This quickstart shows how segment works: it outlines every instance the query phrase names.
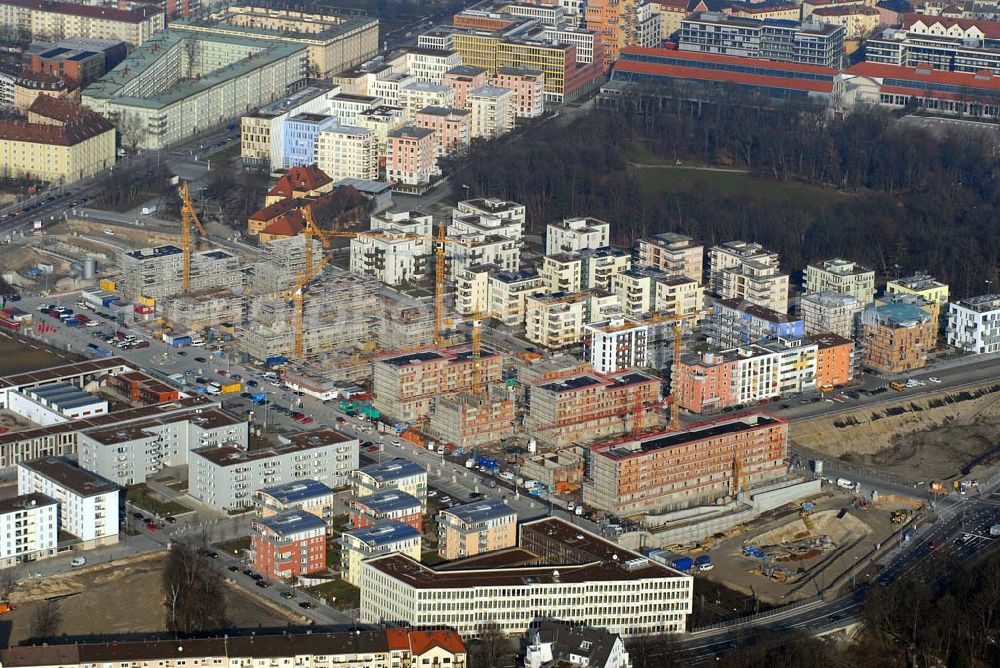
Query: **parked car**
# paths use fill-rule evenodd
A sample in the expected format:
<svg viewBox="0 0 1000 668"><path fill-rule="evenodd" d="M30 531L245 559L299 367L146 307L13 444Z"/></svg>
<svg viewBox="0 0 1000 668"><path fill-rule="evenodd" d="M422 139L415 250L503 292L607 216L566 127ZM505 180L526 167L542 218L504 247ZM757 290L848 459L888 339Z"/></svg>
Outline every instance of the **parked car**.
<svg viewBox="0 0 1000 668"><path fill-rule="evenodd" d="M206 358L198 356L200 357L194 357L194 361L201 363L205 363L207 361Z"/></svg>
<svg viewBox="0 0 1000 668"><path fill-rule="evenodd" d="M302 601L298 604L300 608L306 609L312 609L316 606L315 605L309 601Z"/></svg>
<svg viewBox="0 0 1000 668"><path fill-rule="evenodd" d="M236 573L240 570L238 565L231 565L226 568L231 572Z"/></svg>
<svg viewBox="0 0 1000 668"><path fill-rule="evenodd" d="M75 558L70 562L70 566L74 568L82 566L86 564L86 560L85 557L80 556Z"/></svg>
<svg viewBox="0 0 1000 668"><path fill-rule="evenodd" d="M280 596L285 599L291 599L295 596L294 592L290 591L291 590L286 590L281 592L280 591Z"/></svg>
<svg viewBox="0 0 1000 668"><path fill-rule="evenodd" d="M271 586L271 584L265 580L263 579L257 579L255 583L255 585L261 588L266 588Z"/></svg>

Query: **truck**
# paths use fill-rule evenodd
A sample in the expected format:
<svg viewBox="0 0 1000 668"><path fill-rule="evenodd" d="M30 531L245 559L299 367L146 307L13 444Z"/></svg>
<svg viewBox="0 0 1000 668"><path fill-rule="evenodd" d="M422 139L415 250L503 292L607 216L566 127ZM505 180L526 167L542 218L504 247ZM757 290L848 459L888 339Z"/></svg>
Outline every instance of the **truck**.
<svg viewBox="0 0 1000 668"><path fill-rule="evenodd" d="M488 470L493 471L498 469L499 467L498 463L496 459L480 455L477 461L478 465Z"/></svg>
<svg viewBox="0 0 1000 668"><path fill-rule="evenodd" d="M695 564L699 571L704 572L712 570L714 566L709 555L699 555L695 560Z"/></svg>
<svg viewBox="0 0 1000 668"><path fill-rule="evenodd" d="M855 485L853 481L843 478L839 478L836 482L837 486L847 489L854 489Z"/></svg>
<svg viewBox="0 0 1000 668"><path fill-rule="evenodd" d="M689 557L678 557L670 560L670 566L676 570L686 573L689 572L694 564L694 561Z"/></svg>

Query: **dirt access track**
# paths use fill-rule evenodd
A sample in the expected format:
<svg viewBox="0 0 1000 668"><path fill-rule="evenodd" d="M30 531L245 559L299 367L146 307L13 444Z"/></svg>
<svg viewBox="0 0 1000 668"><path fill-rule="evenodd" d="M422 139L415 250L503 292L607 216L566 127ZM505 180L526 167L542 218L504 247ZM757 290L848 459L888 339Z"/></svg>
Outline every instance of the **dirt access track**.
<svg viewBox="0 0 1000 668"><path fill-rule="evenodd" d="M957 391L944 391L910 399L901 394L896 401L791 424L790 438L793 444L819 457L834 458L862 466L870 465L912 482L954 478L964 475L975 477L981 469L1000 458L995 435L1000 431L1000 383ZM968 474L961 473L964 467L969 467Z"/></svg>
<svg viewBox="0 0 1000 668"><path fill-rule="evenodd" d="M16 608L2 618L12 625L8 643L14 645L29 639L36 610L50 600L57 603L61 618L58 633L68 635L116 634L165 631L165 611L163 603L162 575L167 553L157 552L111 563L97 565L37 580L23 580L10 599ZM226 589L226 614L230 627L285 627L292 623L302 623L300 618L233 586Z"/></svg>

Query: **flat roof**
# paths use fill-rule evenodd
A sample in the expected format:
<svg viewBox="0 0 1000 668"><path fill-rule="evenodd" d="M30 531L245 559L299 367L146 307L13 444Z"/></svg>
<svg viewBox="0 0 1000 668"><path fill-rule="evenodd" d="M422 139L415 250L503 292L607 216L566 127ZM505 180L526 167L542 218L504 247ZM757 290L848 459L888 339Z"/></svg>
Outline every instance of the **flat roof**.
<svg viewBox="0 0 1000 668"><path fill-rule="evenodd" d="M278 535L285 536L305 531L310 531L326 527L326 523L319 517L301 510L293 510L269 517L256 520Z"/></svg>
<svg viewBox="0 0 1000 668"><path fill-rule="evenodd" d="M304 479L258 489L259 493L268 495L283 503L291 503L324 496L333 493L332 488L319 481L311 479Z"/></svg>
<svg viewBox="0 0 1000 668"><path fill-rule="evenodd" d="M41 384L52 381L87 374L109 372L113 369L120 367L135 368L132 363L120 357L111 357L109 358L79 362L9 375L0 378L0 388L19 388Z"/></svg>
<svg viewBox="0 0 1000 668"><path fill-rule="evenodd" d="M256 113L247 115L261 117L276 117L311 100L331 91L332 87L322 87L314 84L295 92L294 94L276 100L260 108Z"/></svg>
<svg viewBox="0 0 1000 668"><path fill-rule="evenodd" d="M322 429L311 432L304 432L291 436L288 443L250 451L245 450L231 443L198 448L191 451L218 466L227 467L243 464L249 462L281 456L300 451L318 448L355 440L331 429Z"/></svg>
<svg viewBox="0 0 1000 668"><path fill-rule="evenodd" d="M370 547L376 547L401 541L420 537L422 533L409 524L392 521L382 521L369 526L349 531L344 533L357 539Z"/></svg>
<svg viewBox="0 0 1000 668"><path fill-rule="evenodd" d="M355 499L356 503L367 508L376 513L384 513L407 509L422 508L420 500L408 493L392 489L386 489Z"/></svg>
<svg viewBox="0 0 1000 668"><path fill-rule="evenodd" d="M517 517L517 512L501 500L491 498L443 509L442 513L454 515L467 524L474 524L480 522L512 516Z"/></svg>
<svg viewBox="0 0 1000 668"><path fill-rule="evenodd" d="M591 448L592 453L617 460L627 459L653 451L689 444L725 435L754 430L778 424L787 424L784 420L762 413L750 413L745 415L706 422L686 428L676 432L663 431L645 436L638 439L619 440L613 443L597 444Z"/></svg>
<svg viewBox="0 0 1000 668"><path fill-rule="evenodd" d="M197 29L212 29L241 32L250 37L284 38L290 40L327 41L378 20L366 16L348 17L335 14L326 9L324 14L308 13L303 16L303 12L297 9L289 11L285 17L277 13L283 10L264 7L256 7L246 5L260 11L247 13L237 13L227 12L221 16L217 15L204 18L192 18L173 20L169 23L174 29L193 31ZM235 25L229 22L234 16L254 16L254 15L288 21L292 23L299 22L330 26L324 30L315 32L306 32L250 26ZM197 30L199 34L205 34L201 30Z"/></svg>
<svg viewBox="0 0 1000 668"><path fill-rule="evenodd" d="M720 299L716 303L721 306L757 317L771 322L780 323L791 323L801 321L801 318L792 316L786 313L781 313L772 309L755 304L751 304L741 299Z"/></svg>
<svg viewBox="0 0 1000 668"><path fill-rule="evenodd" d="M57 504L57 500L40 493L30 493L5 499L0 499L0 514L26 510L37 507L53 505Z"/></svg>
<svg viewBox="0 0 1000 668"><path fill-rule="evenodd" d="M169 415L142 421L130 422L123 424L116 421L106 428L85 432L86 436L104 445L113 445L147 437L151 428L175 423L184 420L189 421L204 429L214 429L246 422L243 419L220 409L201 410L195 410L177 415ZM170 404L157 404L158 407Z"/></svg>
<svg viewBox="0 0 1000 668"><path fill-rule="evenodd" d="M359 472L369 476L380 482L384 482L397 480L421 474L426 474L425 469L416 463L406 459L400 458L395 458L386 462L373 464L359 469Z"/></svg>
<svg viewBox="0 0 1000 668"><path fill-rule="evenodd" d="M118 486L95 473L82 468L65 457L46 457L23 462L19 462L18 466L37 473L58 485L70 490L80 496L88 497L116 490Z"/></svg>

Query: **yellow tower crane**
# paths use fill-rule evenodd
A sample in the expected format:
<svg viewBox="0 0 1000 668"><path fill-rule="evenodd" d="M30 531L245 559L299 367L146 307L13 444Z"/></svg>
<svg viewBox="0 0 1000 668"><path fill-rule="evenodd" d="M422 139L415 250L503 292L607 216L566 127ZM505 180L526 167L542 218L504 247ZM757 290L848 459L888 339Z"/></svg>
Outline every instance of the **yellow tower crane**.
<svg viewBox="0 0 1000 668"><path fill-rule="evenodd" d="M481 315L477 308L477 311L472 322L471 335L471 349L473 365L472 372L472 393L478 396L481 392L481 370L480 366L481 344L481 326L482 322Z"/></svg>
<svg viewBox="0 0 1000 668"><path fill-rule="evenodd" d="M207 237L207 232L198 217L190 195L187 181L181 181L179 185L179 193L182 200L181 211L181 237L182 259L182 293L188 293L190 289L190 271L192 244L191 223L195 225L203 237Z"/></svg>
<svg viewBox="0 0 1000 668"><path fill-rule="evenodd" d="M305 222L303 233L305 240L305 258L303 270L291 293L294 303L294 313L293 317L294 335L293 356L298 359L304 357L304 293L306 285L313 278L330 262L330 256L324 256L315 266L313 260L313 239L318 237L324 249L330 249L329 235L315 224L310 205L302 208L302 214Z"/></svg>

